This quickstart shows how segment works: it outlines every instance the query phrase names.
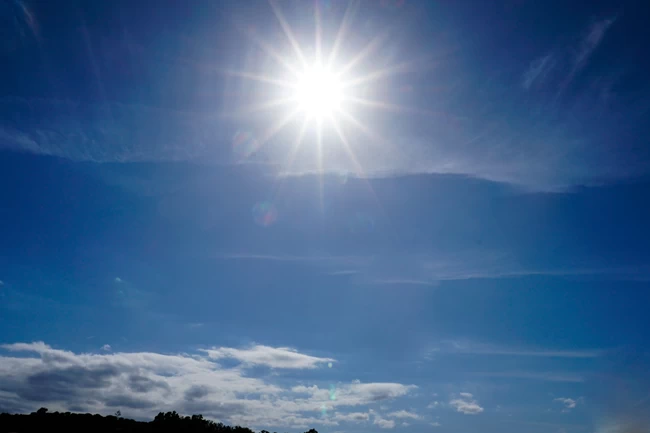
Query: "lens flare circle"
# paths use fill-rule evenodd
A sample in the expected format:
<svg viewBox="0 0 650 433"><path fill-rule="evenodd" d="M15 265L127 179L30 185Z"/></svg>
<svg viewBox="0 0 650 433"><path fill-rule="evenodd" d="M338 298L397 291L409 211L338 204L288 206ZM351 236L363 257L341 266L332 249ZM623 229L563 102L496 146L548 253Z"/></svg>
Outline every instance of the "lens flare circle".
<svg viewBox="0 0 650 433"><path fill-rule="evenodd" d="M340 110L343 99L343 94L342 83L334 72L329 68L322 65L322 62L318 61L307 68L299 75L297 84L295 97L301 110L305 112L309 118L320 120L331 115Z"/></svg>
<svg viewBox="0 0 650 433"><path fill-rule="evenodd" d="M278 216L278 212L276 208L272 203L268 202L260 202L254 205L252 212L254 220L257 225L264 227L268 227L274 224L277 220Z"/></svg>

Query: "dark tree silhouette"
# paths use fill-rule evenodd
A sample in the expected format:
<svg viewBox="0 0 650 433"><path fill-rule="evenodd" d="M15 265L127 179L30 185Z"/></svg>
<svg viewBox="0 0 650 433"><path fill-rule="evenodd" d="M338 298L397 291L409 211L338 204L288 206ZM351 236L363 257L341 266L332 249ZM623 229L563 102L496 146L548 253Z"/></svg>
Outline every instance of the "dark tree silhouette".
<svg viewBox="0 0 650 433"><path fill-rule="evenodd" d="M161 412L150 422L137 421L121 417L120 411L116 411L116 416L105 416L88 414L49 412L47 408L40 408L39 410L28 415L0 413L0 433L37 433L52 431L61 432L138 433L183 433L254 433L251 429L238 426L229 426L206 419L201 415L183 416L174 411L165 413ZM305 433L318 433L315 429L311 429ZM263 429L260 433L271 433Z"/></svg>

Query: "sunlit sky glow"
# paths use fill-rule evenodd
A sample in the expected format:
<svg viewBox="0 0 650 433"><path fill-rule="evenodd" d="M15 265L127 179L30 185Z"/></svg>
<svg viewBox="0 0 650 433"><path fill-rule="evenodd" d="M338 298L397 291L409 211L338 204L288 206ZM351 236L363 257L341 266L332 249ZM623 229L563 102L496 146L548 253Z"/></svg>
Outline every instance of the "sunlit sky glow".
<svg viewBox="0 0 650 433"><path fill-rule="evenodd" d="M475 1L343 0L210 0L141 2L130 0L61 2L0 0L0 225L0 411L29 412L44 406L52 410L114 414L146 420L166 410L277 432L363 433L370 432L626 433L647 430L650 399L648 306L650 302L650 203L650 112L648 2Z"/></svg>

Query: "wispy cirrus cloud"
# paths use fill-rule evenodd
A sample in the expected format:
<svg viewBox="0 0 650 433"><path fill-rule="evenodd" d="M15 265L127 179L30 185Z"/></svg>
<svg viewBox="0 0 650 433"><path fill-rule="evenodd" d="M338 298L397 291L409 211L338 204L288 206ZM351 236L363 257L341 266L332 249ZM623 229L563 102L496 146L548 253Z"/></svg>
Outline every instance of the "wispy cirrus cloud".
<svg viewBox="0 0 650 433"><path fill-rule="evenodd" d="M559 90L563 91L586 65L604 39L607 32L616 20L616 16L603 19L595 20L582 32L575 44L563 47L544 54L532 61L529 68L523 73L522 84L525 89L555 84L559 86ZM555 78L561 77L559 82L548 79L549 75L554 75Z"/></svg>
<svg viewBox="0 0 650 433"><path fill-rule="evenodd" d="M297 262L323 264L363 264L372 260L372 257L366 256L345 256L323 255L311 255L307 254L303 255L277 254L241 253L225 253L214 256L216 259L225 260L241 260L260 261L283 262ZM354 271L337 271L331 275L349 275L354 274Z"/></svg>
<svg viewBox="0 0 650 433"><path fill-rule="evenodd" d="M341 422L360 422L369 418L365 412L346 412L348 408L356 407L361 408L377 401L393 399L406 395L415 387L394 383L339 383L338 399L330 401L328 389L290 387L273 383L267 379L252 377L239 367L225 368L208 356L181 354L172 355L144 352L87 354L55 349L42 342L3 344L0 348L11 353L24 353L31 356L21 358L0 353L0 407L15 412L29 412L45 405L54 410L111 414L118 408L125 416L150 420L158 411L176 410L183 414L201 413L210 418L232 424L247 425L252 427L281 426L296 428L318 425L337 425ZM321 407L324 403L336 409L336 416L321 417ZM290 362L294 365L296 351L292 353Z"/></svg>
<svg viewBox="0 0 650 433"><path fill-rule="evenodd" d="M604 38L606 33L616 20L616 17L613 17L595 21L589 26L580 42L578 49L575 52L573 59L573 68L568 76L571 78L583 67L601 43Z"/></svg>
<svg viewBox="0 0 650 433"><path fill-rule="evenodd" d="M317 158L296 158L292 167L285 167L287 132L266 141L262 147L245 159L246 163L265 164L270 174L296 176L344 172L367 178L380 178L418 174L457 174L513 184L535 190L562 190L575 186L634 176L648 171L648 162L638 158L621 161L611 157L618 155L615 144L602 142L601 125L607 124L616 138L618 113L607 111L596 116L587 109L576 109L584 98L549 108L544 102L518 103L519 86L513 91L511 82L485 82L488 73L457 86L441 79L437 86L453 88L437 101L441 110L429 111L429 106L408 106L392 111L373 108L376 119L369 128L378 132L370 137L354 128L346 132L354 158L350 158L345 147L337 139L328 144L327 161L317 162ZM66 158L75 161L112 162L160 162L197 161L219 165L241 164L243 160L233 150L232 137L240 126L220 115L164 109L146 104L103 103L97 104L38 98L1 98L0 148ZM573 46L534 54L529 66L522 72L515 66L523 87L530 90L550 83L557 84L556 76L562 76L567 84L571 82L590 60L617 19L612 17L592 22ZM466 90L475 87L490 89L485 92L475 92L471 105L466 105ZM210 63L211 59L184 59L182 65ZM620 125L621 131L631 124L644 124L645 118L637 118ZM453 70L454 82L467 71ZM164 82L165 89L176 85L183 89L180 83ZM404 118L414 127L401 128ZM591 133L585 133L585 124L594 126ZM313 146L304 145L305 154L313 151ZM642 112L631 106L628 113Z"/></svg>
<svg viewBox="0 0 650 433"><path fill-rule="evenodd" d="M494 356L529 357L552 358L565 358L588 359L597 358L604 355L606 351L593 349L587 350L561 350L530 348L516 348L477 343L465 340L453 340L442 342L439 346L434 349L434 353L463 355L464 354Z"/></svg>
<svg viewBox="0 0 650 433"><path fill-rule="evenodd" d="M504 379L515 379L567 383L580 383L585 381L584 375L577 373L570 372L546 371L524 371L519 370L515 371L505 371L477 372L471 373L472 376L485 378Z"/></svg>
<svg viewBox="0 0 650 433"><path fill-rule="evenodd" d="M555 66L556 62L552 53L550 53L534 60L531 64L529 69L523 74L522 84L525 89L530 89L532 86L544 81L545 78Z"/></svg>

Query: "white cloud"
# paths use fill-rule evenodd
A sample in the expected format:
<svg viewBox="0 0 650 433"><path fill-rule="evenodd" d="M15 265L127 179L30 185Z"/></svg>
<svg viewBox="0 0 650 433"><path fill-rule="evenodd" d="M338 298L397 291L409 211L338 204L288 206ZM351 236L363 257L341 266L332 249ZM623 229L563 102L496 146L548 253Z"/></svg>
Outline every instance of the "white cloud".
<svg viewBox="0 0 650 433"><path fill-rule="evenodd" d="M197 322L187 323L187 327L191 329L196 329L201 328L205 325L202 323Z"/></svg>
<svg viewBox="0 0 650 433"><path fill-rule="evenodd" d="M239 361L246 365L257 366L265 366L273 368L296 369L309 369L316 368L321 364L326 364L337 360L330 358L321 358L300 353L293 349L285 347L276 348L260 345L256 345L246 349L224 348L216 348L205 350L210 358L215 359L231 358Z"/></svg>
<svg viewBox="0 0 650 433"><path fill-rule="evenodd" d="M336 426L340 420L365 420L370 416L360 411L352 414L322 417L320 411L323 404L331 408L363 407L382 399L396 398L406 394L413 386L390 383L351 383L339 385L335 402L330 400L329 390L316 387L286 387L286 381L281 386L263 378L249 377L248 371L239 367L225 368L208 356L182 354L166 355L148 352L87 354L54 349L42 342L2 345L2 349L12 352L24 352L38 357L17 357L0 354L0 407L15 412L30 412L44 405L53 410L90 412L110 414L119 409L124 416L150 420L159 411L175 410L184 414L200 413L214 420L253 427L282 427L303 428L324 425Z"/></svg>
<svg viewBox="0 0 650 433"><path fill-rule="evenodd" d="M369 420L370 414L363 412L355 412L351 413L346 414L342 413L338 413L332 418L336 421L353 422L361 422Z"/></svg>
<svg viewBox="0 0 650 433"><path fill-rule="evenodd" d="M409 427L410 425L410 423L406 422L402 422L401 426L402 425L404 427Z"/></svg>
<svg viewBox="0 0 650 433"><path fill-rule="evenodd" d="M390 429L394 428L396 424L395 420L389 420L382 417L381 414L376 411L370 408L369 413L374 417L373 424L376 425L382 429Z"/></svg>
<svg viewBox="0 0 650 433"><path fill-rule="evenodd" d="M439 401L433 401L426 407L429 409L434 409L438 407L439 407L440 403Z"/></svg>
<svg viewBox="0 0 650 433"><path fill-rule="evenodd" d="M429 424L434 427L438 427L442 426L442 424L436 421L432 422Z"/></svg>
<svg viewBox="0 0 650 433"><path fill-rule="evenodd" d="M386 429L391 429L395 427L395 422L394 420L390 420L384 419L380 417L375 417L373 424L377 425L379 428Z"/></svg>
<svg viewBox="0 0 650 433"><path fill-rule="evenodd" d="M119 283L118 284L123 282L123 280L119 277L115 277L115 280L114 278L115 283Z"/></svg>
<svg viewBox="0 0 650 433"><path fill-rule="evenodd" d="M399 410L401 411L397 411L387 414L388 417L390 417L402 419L419 419L421 418L418 414L404 410Z"/></svg>
<svg viewBox="0 0 650 433"><path fill-rule="evenodd" d="M108 352L110 352L112 349L110 345L108 344L106 344L101 347L101 350Z"/></svg>
<svg viewBox="0 0 650 433"><path fill-rule="evenodd" d="M450 400L449 404L459 412L468 415L475 415L480 413L484 411L483 406L482 408L474 398L472 394L464 392L459 394L459 397L454 399Z"/></svg>
<svg viewBox="0 0 650 433"><path fill-rule="evenodd" d="M308 395L313 400L323 402L335 406L354 406L365 405L382 401L395 399L406 395L417 387L413 385L405 385L397 383L362 383L358 381L354 381L349 384L340 384L336 386L334 391L335 399L331 400L332 392L331 388L321 388L315 385L308 387L303 385L292 387L292 392Z"/></svg>
<svg viewBox="0 0 650 433"><path fill-rule="evenodd" d="M576 399L568 398L556 398L552 401L561 403L564 407L563 412L568 412L576 407L577 405L581 400L581 398Z"/></svg>

